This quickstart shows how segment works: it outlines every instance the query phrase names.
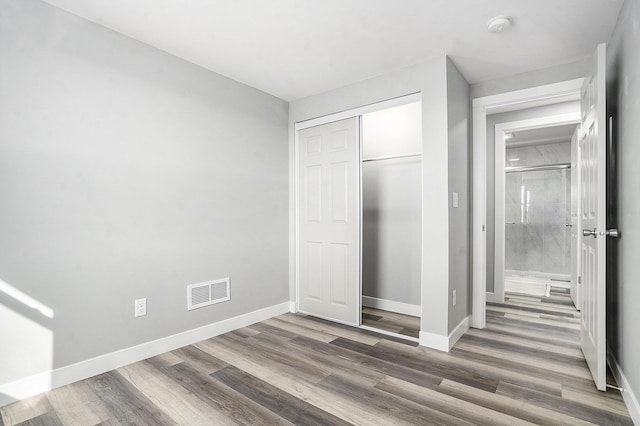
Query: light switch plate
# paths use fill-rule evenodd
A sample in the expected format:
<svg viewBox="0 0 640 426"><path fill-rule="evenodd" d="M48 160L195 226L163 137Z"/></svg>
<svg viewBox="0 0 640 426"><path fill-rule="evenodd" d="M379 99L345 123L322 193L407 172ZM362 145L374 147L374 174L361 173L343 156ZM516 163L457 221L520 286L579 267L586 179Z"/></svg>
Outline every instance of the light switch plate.
<svg viewBox="0 0 640 426"><path fill-rule="evenodd" d="M458 207L459 203L459 197L457 192L453 192L453 198L452 196L453 203L453 207L456 208Z"/></svg>

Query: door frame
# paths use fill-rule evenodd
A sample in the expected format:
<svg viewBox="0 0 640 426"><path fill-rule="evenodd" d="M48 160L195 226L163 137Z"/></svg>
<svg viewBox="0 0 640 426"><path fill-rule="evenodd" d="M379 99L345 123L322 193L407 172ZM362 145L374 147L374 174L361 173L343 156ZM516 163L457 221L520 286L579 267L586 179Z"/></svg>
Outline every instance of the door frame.
<svg viewBox="0 0 640 426"><path fill-rule="evenodd" d="M300 283L299 276L300 272L299 261L299 228L300 224L299 211L299 181L298 177L299 169L299 131L304 129L350 118L359 117L366 114L416 102L422 101L422 93L418 92L383 101L299 122L294 123L294 145L293 149L294 165L294 202L295 216L294 221L295 259L294 264L295 274L295 305L290 307L290 312L299 312ZM359 298L358 305L361 313L362 307L362 190L361 179L359 180L358 199L359 210L358 215L358 238L360 246L360 255L358 261L358 288ZM359 176L362 176L362 120L359 120L360 128L358 144L359 160ZM324 318L336 322L342 322L331 318ZM422 281L421 283L421 300L422 298ZM361 323L361 316L359 322Z"/></svg>
<svg viewBox="0 0 640 426"><path fill-rule="evenodd" d="M486 246L487 174L486 123L487 115L502 112L513 111L533 107L580 99L580 92L584 78L578 78L561 82L472 99L473 128L472 141L473 188L472 241L472 328L484 328L486 324Z"/></svg>
<svg viewBox="0 0 640 426"><path fill-rule="evenodd" d="M506 194L505 159L506 142L505 133L518 131L552 127L569 124L579 124L581 116L579 108L575 113L557 114L557 115L500 123L495 126L495 156L494 164L495 174L494 183L495 187L494 194L494 231L495 235L494 252L494 303L504 303L505 242L505 198Z"/></svg>

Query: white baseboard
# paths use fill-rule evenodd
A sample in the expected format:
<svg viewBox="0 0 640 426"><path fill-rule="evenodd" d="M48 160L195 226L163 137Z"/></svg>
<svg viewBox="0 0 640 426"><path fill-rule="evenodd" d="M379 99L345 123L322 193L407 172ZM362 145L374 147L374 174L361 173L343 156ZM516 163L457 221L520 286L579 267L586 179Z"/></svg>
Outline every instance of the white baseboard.
<svg viewBox="0 0 640 426"><path fill-rule="evenodd" d="M444 336L428 332L420 331L419 345L446 352L449 352L455 344L464 334L470 328L471 316L467 316L460 322L448 336Z"/></svg>
<svg viewBox="0 0 640 426"><path fill-rule="evenodd" d="M422 316L420 305L416 305L400 302L366 296L362 296L362 306L384 310L397 313L419 317Z"/></svg>
<svg viewBox="0 0 640 426"><path fill-rule="evenodd" d="M449 344L448 337L441 335L424 331L420 331L419 336L419 345L438 350L446 352L450 351L449 350Z"/></svg>
<svg viewBox="0 0 640 426"><path fill-rule="evenodd" d="M504 293L502 293L502 297L500 298L497 293L491 292L486 292L486 302L497 303L503 303L505 302L504 297Z"/></svg>
<svg viewBox="0 0 640 426"><path fill-rule="evenodd" d="M419 343L419 339L414 337L392 332L377 328L364 325L361 324L358 328L370 331L377 333L386 335L410 341L417 343Z"/></svg>
<svg viewBox="0 0 640 426"><path fill-rule="evenodd" d="M494 303L495 293L491 292L486 292L486 302L489 302Z"/></svg>
<svg viewBox="0 0 640 426"><path fill-rule="evenodd" d="M296 313L298 311L297 307L297 303L294 301L290 301L289 304L289 312L292 313Z"/></svg>
<svg viewBox="0 0 640 426"><path fill-rule="evenodd" d="M136 362L234 330L279 315L290 312L290 301L244 314L170 336L135 346L41 373L13 382L0 385L0 407L32 396Z"/></svg>
<svg viewBox="0 0 640 426"><path fill-rule="evenodd" d="M472 316L467 316L460 322L448 336L449 346L449 351L455 344L464 334L470 327L471 320Z"/></svg>
<svg viewBox="0 0 640 426"><path fill-rule="evenodd" d="M631 417L633 424L640 425L640 404L635 394L611 350L609 348L608 353L608 364L618 384L622 389L622 395Z"/></svg>
<svg viewBox="0 0 640 426"><path fill-rule="evenodd" d="M555 280L554 285L559 284L557 285L562 286L562 281L566 281L568 284L571 280L571 275L563 274L558 274L542 272L525 271L511 270L505 270L504 273L505 278L516 277L520 277L525 278L532 277L549 280Z"/></svg>

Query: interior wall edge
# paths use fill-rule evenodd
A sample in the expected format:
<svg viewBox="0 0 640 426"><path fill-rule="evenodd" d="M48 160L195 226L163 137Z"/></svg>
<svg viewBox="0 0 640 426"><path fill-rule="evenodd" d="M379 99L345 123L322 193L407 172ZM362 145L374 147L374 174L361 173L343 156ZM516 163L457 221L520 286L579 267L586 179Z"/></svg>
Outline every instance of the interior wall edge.
<svg viewBox="0 0 640 426"><path fill-rule="evenodd" d="M451 350L455 344L466 332L470 327L472 317L473 316L469 315L461 320L459 324L455 326L448 336L449 344L449 350Z"/></svg>
<svg viewBox="0 0 640 426"><path fill-rule="evenodd" d="M445 352L449 352L455 344L464 334L470 327L472 316L468 315L460 321L460 323L456 325L450 333L446 336L428 332L420 331L419 338L419 345Z"/></svg>
<svg viewBox="0 0 640 426"><path fill-rule="evenodd" d="M471 289L469 277L471 266L471 241L469 233L471 222L470 200L471 190L469 178L470 172L468 168L470 153L469 136L470 110L469 84L451 59L447 58L446 80L447 92L447 123L448 189L447 197L449 221L448 226L449 248L448 258L449 262L448 289L447 299L448 307L448 317L447 332L452 332L460 321L471 313L469 303L471 296Z"/></svg>
<svg viewBox="0 0 640 426"><path fill-rule="evenodd" d="M445 352L449 352L449 341L448 336L441 335L421 330L419 334L419 345L438 350Z"/></svg>

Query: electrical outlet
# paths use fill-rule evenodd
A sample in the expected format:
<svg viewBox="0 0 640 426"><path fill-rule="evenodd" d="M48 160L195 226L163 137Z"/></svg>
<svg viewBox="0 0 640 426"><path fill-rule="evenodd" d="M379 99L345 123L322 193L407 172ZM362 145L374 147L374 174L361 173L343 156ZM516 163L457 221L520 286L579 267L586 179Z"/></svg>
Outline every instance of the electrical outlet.
<svg viewBox="0 0 640 426"><path fill-rule="evenodd" d="M452 302L453 306L456 306L457 300L457 291L455 290L453 290L452 295Z"/></svg>
<svg viewBox="0 0 640 426"><path fill-rule="evenodd" d="M459 196L457 192L453 192L452 199L453 208L458 208L459 204Z"/></svg>
<svg viewBox="0 0 640 426"><path fill-rule="evenodd" d="M139 299L135 300L134 305L135 305L134 316L137 317L146 315L147 305L147 299L145 298L141 298L143 299Z"/></svg>

